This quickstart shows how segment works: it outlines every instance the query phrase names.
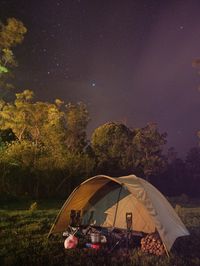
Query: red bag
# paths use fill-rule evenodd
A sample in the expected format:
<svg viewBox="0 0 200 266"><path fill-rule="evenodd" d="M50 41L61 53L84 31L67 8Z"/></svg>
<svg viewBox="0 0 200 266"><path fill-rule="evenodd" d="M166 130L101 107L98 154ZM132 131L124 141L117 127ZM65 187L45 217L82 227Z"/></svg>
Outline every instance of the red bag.
<svg viewBox="0 0 200 266"><path fill-rule="evenodd" d="M66 239L64 242L64 245L65 249L69 249L76 248L77 244L78 244L78 240L75 236L71 235L67 238Z"/></svg>

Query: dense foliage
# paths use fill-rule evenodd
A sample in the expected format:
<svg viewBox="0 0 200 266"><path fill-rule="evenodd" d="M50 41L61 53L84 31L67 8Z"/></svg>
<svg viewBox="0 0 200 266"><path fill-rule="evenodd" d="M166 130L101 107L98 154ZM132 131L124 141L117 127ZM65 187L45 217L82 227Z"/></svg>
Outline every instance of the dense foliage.
<svg viewBox="0 0 200 266"><path fill-rule="evenodd" d="M6 97L8 94L9 89L13 87L13 85L11 84L9 79L13 76L12 69L17 66L17 61L14 54L13 49L16 46L22 43L24 39L24 35L26 34L27 30L26 28L21 21L14 18L8 18L6 22L7 23L4 23L0 21L0 93L1 97Z"/></svg>
<svg viewBox="0 0 200 266"><path fill-rule="evenodd" d="M163 149L167 141L167 133L160 133L156 124L148 124L143 128L131 129L122 124L111 122L103 125L94 130L90 144L86 133L88 123L90 119L86 105L82 103L74 104L70 103L66 104L58 99L53 103L34 101L34 92L26 90L21 93L17 93L14 101L2 101L0 112L0 196L23 196L36 197L65 196L84 179L96 174L105 174L113 176L127 175L133 173L149 180L165 193L173 195L185 193L195 196L199 194L199 189L196 185L200 178L200 148L194 148L189 151L185 161L178 158L172 149L164 156Z"/></svg>
<svg viewBox="0 0 200 266"><path fill-rule="evenodd" d="M33 92L28 90L17 94L14 102L3 102L0 114L1 123L0 127L3 137L9 129L16 137L12 140L3 142L0 153L1 175L1 193L11 195L29 195L34 197L55 195L57 191L60 193L59 188L62 188L62 184L67 184L68 190L71 191L71 183L77 184L76 177L82 177L89 176L93 170L94 160L85 150L87 146L86 132L85 131L89 118L86 107L83 103L65 105L57 100L52 104L44 102L34 102L33 97Z"/></svg>

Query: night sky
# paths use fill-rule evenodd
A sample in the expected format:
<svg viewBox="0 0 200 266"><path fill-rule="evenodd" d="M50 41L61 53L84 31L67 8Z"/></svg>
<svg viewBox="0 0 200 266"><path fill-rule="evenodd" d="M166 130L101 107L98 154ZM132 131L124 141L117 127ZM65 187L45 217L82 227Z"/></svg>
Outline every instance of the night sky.
<svg viewBox="0 0 200 266"><path fill-rule="evenodd" d="M68 0L64 1L48 0L35 1L29 0L22 1L18 0L0 0L0 19L4 22L7 17L15 17L23 21L28 30L24 43L14 50L20 66L15 71L16 76L14 84L20 89L31 89L35 91L38 99L52 101L57 97L69 102L83 101L87 104L90 112L91 120L89 132L98 126L109 121L116 121L125 123L132 128L145 126L147 122L154 122L158 123L160 130L168 132L168 146L174 146L181 156L188 151L190 147L198 145L197 131L200 130L199 118L200 114L200 77L197 72L192 66L192 61L200 56L200 0L165 1L137 0L112 0Z"/></svg>

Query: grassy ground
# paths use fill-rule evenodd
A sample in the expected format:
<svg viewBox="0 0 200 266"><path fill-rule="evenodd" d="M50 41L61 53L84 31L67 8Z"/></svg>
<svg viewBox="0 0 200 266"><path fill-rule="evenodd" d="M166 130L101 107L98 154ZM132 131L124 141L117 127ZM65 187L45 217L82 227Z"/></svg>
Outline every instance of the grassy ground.
<svg viewBox="0 0 200 266"><path fill-rule="evenodd" d="M0 202L0 265L89 265L146 265L159 266L170 265L178 266L186 265L190 266L195 265L200 265L200 201L191 201L183 202L179 199L173 199L172 202L191 234L190 236L177 240L170 254L170 259L166 256L160 257L153 256L142 253L138 248L131 251L131 255L127 258L126 254L118 253L115 250L112 255L107 255L104 250L99 251L98 253L92 250L86 251L82 249L77 249L68 251L64 251L63 246L63 240L61 236L57 236L47 241L47 235L51 225L55 218L59 209L63 202L59 201L46 201L38 202L38 208L32 211L28 210L32 201L12 202Z"/></svg>

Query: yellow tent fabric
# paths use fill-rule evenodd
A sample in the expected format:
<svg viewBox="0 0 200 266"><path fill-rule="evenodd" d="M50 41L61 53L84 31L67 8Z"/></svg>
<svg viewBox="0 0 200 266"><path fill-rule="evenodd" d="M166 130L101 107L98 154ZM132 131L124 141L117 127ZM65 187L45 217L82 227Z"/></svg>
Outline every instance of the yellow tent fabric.
<svg viewBox="0 0 200 266"><path fill-rule="evenodd" d="M64 204L59 213L54 224L50 230L49 235L55 233L61 232L65 230L69 224L70 218L70 211L73 209L82 211L83 219L83 223L87 224L89 215L93 211L96 224L106 227L126 228L126 212L132 212L133 216L133 221L132 230L148 233L154 232L156 229L169 252L176 238L190 234L172 207L167 200L157 189L144 179L132 175L115 178L102 175L98 175L87 180L75 189Z"/></svg>

